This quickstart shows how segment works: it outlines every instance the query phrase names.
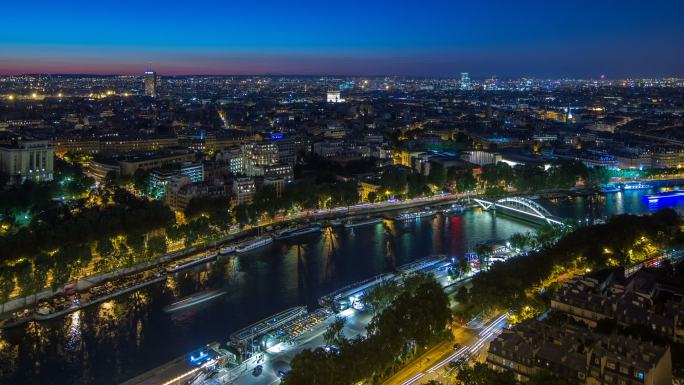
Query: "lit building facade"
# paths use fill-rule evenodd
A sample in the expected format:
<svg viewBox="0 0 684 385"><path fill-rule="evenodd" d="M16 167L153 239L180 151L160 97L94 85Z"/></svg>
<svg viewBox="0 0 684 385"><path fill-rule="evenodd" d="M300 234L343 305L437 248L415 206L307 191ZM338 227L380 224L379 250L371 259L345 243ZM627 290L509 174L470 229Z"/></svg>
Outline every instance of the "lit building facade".
<svg viewBox="0 0 684 385"><path fill-rule="evenodd" d="M144 74L144 79L145 95L152 97L157 97L157 76L156 72L152 71L146 71Z"/></svg>
<svg viewBox="0 0 684 385"><path fill-rule="evenodd" d="M10 145L0 147L0 171L9 176L9 184L20 184L27 180L35 182L44 182L53 180L54 164L54 152L53 148L48 141L18 141Z"/></svg>
<svg viewBox="0 0 684 385"><path fill-rule="evenodd" d="M233 194L235 198L235 205L249 204L252 203L254 195L256 191L256 186L254 180L251 178L236 178L233 183Z"/></svg>

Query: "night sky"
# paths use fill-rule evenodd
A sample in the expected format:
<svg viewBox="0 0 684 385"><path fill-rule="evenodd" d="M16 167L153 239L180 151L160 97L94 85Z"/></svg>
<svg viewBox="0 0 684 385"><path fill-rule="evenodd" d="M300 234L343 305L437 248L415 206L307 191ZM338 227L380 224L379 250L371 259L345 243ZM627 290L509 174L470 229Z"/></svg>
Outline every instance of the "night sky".
<svg viewBox="0 0 684 385"><path fill-rule="evenodd" d="M597 78L603 73L609 78L684 75L684 0L569 0L565 1L481 0L361 1L353 0L281 1L259 0L146 0L140 1L118 0L2 0L0 7L0 73L70 73L139 74L149 67L162 74L311 74L453 76L465 70L475 77L491 76L578 77Z"/></svg>

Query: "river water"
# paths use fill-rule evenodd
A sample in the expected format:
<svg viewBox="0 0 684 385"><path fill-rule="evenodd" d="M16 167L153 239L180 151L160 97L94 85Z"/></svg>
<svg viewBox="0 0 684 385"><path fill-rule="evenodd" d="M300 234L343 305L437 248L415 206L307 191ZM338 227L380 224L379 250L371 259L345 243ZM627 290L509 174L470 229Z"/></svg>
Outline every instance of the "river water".
<svg viewBox="0 0 684 385"><path fill-rule="evenodd" d="M297 305L316 306L318 297L348 284L388 271L395 267L429 255L446 254L459 257L483 241L508 239L513 233L534 231L535 225L475 208L461 215L448 218L438 216L406 225L398 225L391 221L353 229L326 229L323 234L307 236L292 241L278 242L248 254L233 256L171 276L164 282L48 322L33 322L20 327L0 332L0 384L117 384L213 341L225 342L231 332L286 308ZM649 204L643 195L651 191L643 190L595 196L538 201L555 215L577 221L623 213L644 213L671 205L682 213L684 200ZM161 309L180 298L207 289L225 289L227 295L171 315Z"/></svg>

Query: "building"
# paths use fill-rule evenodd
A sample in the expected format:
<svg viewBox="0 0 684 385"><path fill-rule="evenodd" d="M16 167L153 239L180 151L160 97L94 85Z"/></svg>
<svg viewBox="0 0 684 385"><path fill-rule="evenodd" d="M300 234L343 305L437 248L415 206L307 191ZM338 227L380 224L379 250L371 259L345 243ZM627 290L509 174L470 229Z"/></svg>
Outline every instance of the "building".
<svg viewBox="0 0 684 385"><path fill-rule="evenodd" d="M486 362L491 369L499 371L512 370L517 380L525 382L532 375L541 370L546 370L579 384L594 385L612 384L621 385L670 385L672 381L672 361L669 347L655 345L627 337L616 335L606 336L595 333L588 329L572 325L555 326L548 323L532 319L523 322L508 330L504 330L489 346Z"/></svg>
<svg viewBox="0 0 684 385"><path fill-rule="evenodd" d="M54 164L54 151L49 141L19 141L14 141L10 144L0 146L0 171L9 177L9 184L20 184L28 180L35 182L44 182L53 180Z"/></svg>
<svg viewBox="0 0 684 385"><path fill-rule="evenodd" d="M189 177L192 183L198 183L204 181L204 167L203 163L182 162L180 166L179 173L185 175Z"/></svg>
<svg viewBox="0 0 684 385"><path fill-rule="evenodd" d="M254 180L251 178L236 178L233 183L233 194L235 198L235 205L251 204L256 190L256 186Z"/></svg>
<svg viewBox="0 0 684 385"><path fill-rule="evenodd" d="M279 177L264 177L263 182L263 186L269 186L273 187L275 191L278 198L282 197L282 195L286 185L289 183L286 179Z"/></svg>
<svg viewBox="0 0 684 385"><path fill-rule="evenodd" d="M173 210L180 211L184 210L191 198L186 193L182 193L181 190L186 186L192 185L189 177L184 175L174 174L173 175L169 175L163 187L164 202Z"/></svg>
<svg viewBox="0 0 684 385"><path fill-rule="evenodd" d="M313 144L313 152L318 155L324 158L330 158L338 156L342 152L343 148L342 149L343 141L330 141L326 140L326 141L317 142Z"/></svg>
<svg viewBox="0 0 684 385"><path fill-rule="evenodd" d="M145 95L152 97L157 97L157 77L156 72L152 71L146 71L144 74L144 79Z"/></svg>
<svg viewBox="0 0 684 385"><path fill-rule="evenodd" d="M181 163L188 162L193 162L195 159L195 154L187 151L177 151L179 152L163 153L148 155L133 155L122 158L119 162L122 176L130 176L134 175L135 171L139 169L146 170L150 170Z"/></svg>
<svg viewBox="0 0 684 385"><path fill-rule="evenodd" d="M263 173L262 175L266 178L279 178L283 179L287 183L293 182L294 176L293 169L292 165L288 164L277 163L273 165L262 166Z"/></svg>
<svg viewBox="0 0 684 385"><path fill-rule="evenodd" d="M461 90L472 90L472 83L468 72L462 72L461 75L461 82L460 86Z"/></svg>
<svg viewBox="0 0 684 385"><path fill-rule="evenodd" d="M265 141L263 142L256 142L243 144L241 148L243 159L243 172L249 176L259 175L258 166L269 166L278 163L279 155L279 151L277 145L271 141Z"/></svg>
<svg viewBox="0 0 684 385"><path fill-rule="evenodd" d="M184 211L192 199L197 198L217 197L226 196L229 191L226 185L216 186L205 183L188 183L188 178L185 176L181 176L179 184L173 181L167 185L167 190L165 200L171 209L177 211Z"/></svg>
<svg viewBox="0 0 684 385"><path fill-rule="evenodd" d="M94 155L100 153L100 141L96 138L56 138L51 141L56 155L60 156L67 153L76 154Z"/></svg>
<svg viewBox="0 0 684 385"><path fill-rule="evenodd" d="M652 154L652 167L657 168L680 168L684 167L684 151L680 150L668 149L667 150L655 151Z"/></svg>
<svg viewBox="0 0 684 385"><path fill-rule="evenodd" d="M234 147L229 149L224 150L217 154L216 160L226 162L228 165L229 172L234 175L238 175L244 173L244 160L241 149L238 147Z"/></svg>
<svg viewBox="0 0 684 385"><path fill-rule="evenodd" d="M327 92L327 97L326 99L328 103L340 103L345 101L341 97L341 92L338 90L332 90Z"/></svg>
<svg viewBox="0 0 684 385"><path fill-rule="evenodd" d="M148 135L140 136L121 136L117 135L112 137L104 137L100 139L99 148L99 152L106 154L119 154L133 152L152 152L164 149L179 146L178 138L174 136Z"/></svg>
<svg viewBox="0 0 684 385"><path fill-rule="evenodd" d="M676 342L684 342L684 284L672 282L665 278L659 277L654 271L640 270L627 278L624 270L610 269L570 280L561 287L551 301L551 308L586 324L590 327L595 327L603 320L612 320L622 327L642 326L661 336Z"/></svg>
<svg viewBox="0 0 684 385"><path fill-rule="evenodd" d="M105 181L108 175L117 176L117 178L120 174L120 169L119 162L113 159L109 158L97 158L90 160L86 169L86 174L101 183Z"/></svg>

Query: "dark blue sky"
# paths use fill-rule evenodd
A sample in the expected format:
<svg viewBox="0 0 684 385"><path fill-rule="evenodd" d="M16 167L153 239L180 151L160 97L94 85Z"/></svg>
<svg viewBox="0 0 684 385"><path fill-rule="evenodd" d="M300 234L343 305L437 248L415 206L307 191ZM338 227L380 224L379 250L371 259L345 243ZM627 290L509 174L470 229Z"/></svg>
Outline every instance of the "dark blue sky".
<svg viewBox="0 0 684 385"><path fill-rule="evenodd" d="M605 0L531 1L501 0L468 1L452 0L393 1L321 0L317 1L225 0L174 1L170 0L62 0L6 0L0 12L0 73L56 72L61 73L140 73L150 65L162 74L259 74L263 73L368 75L387 74L453 76L465 70L476 76L597 77L604 72L607 77L684 75L684 0Z"/></svg>

